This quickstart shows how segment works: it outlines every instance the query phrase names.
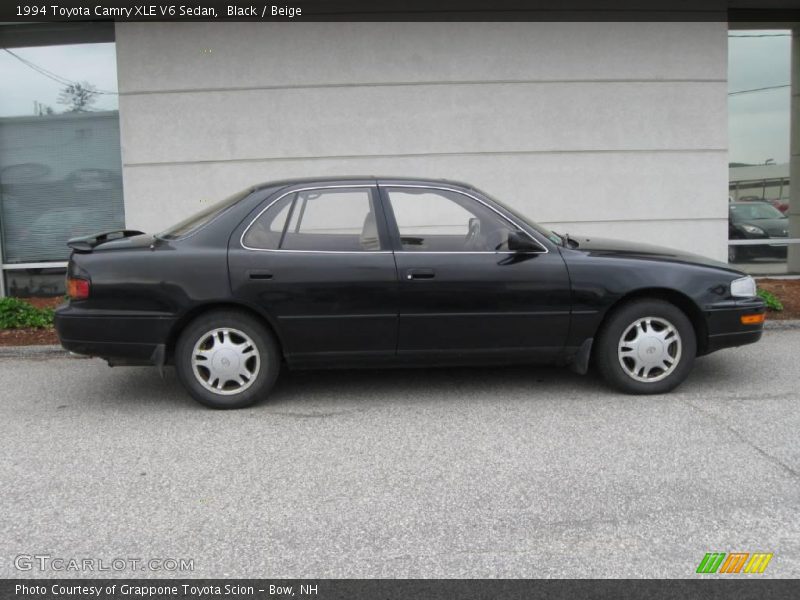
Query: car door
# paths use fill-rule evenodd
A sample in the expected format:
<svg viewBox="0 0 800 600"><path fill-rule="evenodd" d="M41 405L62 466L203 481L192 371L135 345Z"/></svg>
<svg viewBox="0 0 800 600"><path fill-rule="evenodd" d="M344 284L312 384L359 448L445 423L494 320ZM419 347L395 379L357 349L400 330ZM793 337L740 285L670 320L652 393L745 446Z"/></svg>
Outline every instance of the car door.
<svg viewBox="0 0 800 600"><path fill-rule="evenodd" d="M570 315L570 285L566 265L557 249L552 251L513 221L475 193L457 187L382 183L380 187L394 248L399 280L398 354L403 355L521 355L540 358L558 354L563 348L568 331ZM531 246L524 252L509 250L509 236L521 236Z"/></svg>
<svg viewBox="0 0 800 600"><path fill-rule="evenodd" d="M375 184L348 184L294 188L267 199L256 217L240 226L231 239L229 250L229 269L233 294L269 315L276 327L289 361L336 359L340 361L348 358L394 356L396 347L397 309L397 280L394 259L388 245L385 220Z"/></svg>

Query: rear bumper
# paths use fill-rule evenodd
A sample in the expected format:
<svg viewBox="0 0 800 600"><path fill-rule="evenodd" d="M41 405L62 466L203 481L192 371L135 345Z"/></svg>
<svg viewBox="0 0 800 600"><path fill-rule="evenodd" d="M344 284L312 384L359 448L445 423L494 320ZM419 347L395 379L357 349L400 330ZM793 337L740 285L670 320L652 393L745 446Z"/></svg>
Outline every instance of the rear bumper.
<svg viewBox="0 0 800 600"><path fill-rule="evenodd" d="M759 298L742 300L728 301L706 308L708 331L708 339L703 354L707 354L721 349L749 344L759 341L763 334L763 323L752 325L742 324L741 317L745 315L764 314L766 310L765 303Z"/></svg>
<svg viewBox="0 0 800 600"><path fill-rule="evenodd" d="M124 313L84 309L66 304L57 308L55 312L54 323L60 342L64 348L75 353L107 359L114 364L164 364L164 349L170 332L175 322L175 318L168 315L154 315L150 313Z"/></svg>

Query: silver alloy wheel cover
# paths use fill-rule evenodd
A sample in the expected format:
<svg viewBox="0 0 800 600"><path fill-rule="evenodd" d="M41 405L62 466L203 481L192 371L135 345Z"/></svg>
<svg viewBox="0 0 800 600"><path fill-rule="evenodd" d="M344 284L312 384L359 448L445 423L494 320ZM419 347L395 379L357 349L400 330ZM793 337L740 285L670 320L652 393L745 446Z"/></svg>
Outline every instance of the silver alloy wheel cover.
<svg viewBox="0 0 800 600"><path fill-rule="evenodd" d="M625 374L637 381L647 383L657 382L669 376L680 362L682 349L682 340L676 327L664 318L651 316L638 318L623 331L618 344L618 360Z"/></svg>
<svg viewBox="0 0 800 600"><path fill-rule="evenodd" d="M236 395L248 389L256 381L260 368L260 354L254 341L242 331L228 327L221 327L209 331L201 335L193 347L191 358L192 371L197 381L206 389L218 395Z"/></svg>

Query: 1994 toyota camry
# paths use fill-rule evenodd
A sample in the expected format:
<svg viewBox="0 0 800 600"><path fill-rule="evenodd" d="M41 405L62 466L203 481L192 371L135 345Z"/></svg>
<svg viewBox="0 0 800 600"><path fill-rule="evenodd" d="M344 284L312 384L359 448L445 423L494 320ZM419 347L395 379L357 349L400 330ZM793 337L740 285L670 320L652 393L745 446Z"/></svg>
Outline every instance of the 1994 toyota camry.
<svg viewBox="0 0 800 600"><path fill-rule="evenodd" d="M351 178L279 181L251 187L156 235L126 230L73 239L67 277L69 301L56 310L56 326L62 345L70 351L104 358L111 364L173 364L183 385L197 401L214 408L241 408L266 397L284 363L289 368L482 364L541 362L569 364L581 374L593 363L608 383L625 392L640 394L666 393L688 376L695 357L724 348L756 342L762 335L765 308L752 278L720 262L657 247L556 234L532 222L470 185L443 180Z"/></svg>

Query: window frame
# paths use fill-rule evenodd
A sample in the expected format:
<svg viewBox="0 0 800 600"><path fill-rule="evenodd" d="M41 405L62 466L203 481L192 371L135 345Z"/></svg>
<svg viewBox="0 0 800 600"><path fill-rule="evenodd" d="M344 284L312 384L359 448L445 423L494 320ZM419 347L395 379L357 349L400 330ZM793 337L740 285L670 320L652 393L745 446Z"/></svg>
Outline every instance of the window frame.
<svg viewBox="0 0 800 600"><path fill-rule="evenodd" d="M394 183L387 182L378 185L380 191L385 217L389 225L389 234L393 252L405 254L462 254L466 255L473 254L549 254L549 249L516 221L479 197L461 189L445 186L435 186L431 185ZM402 188L422 190L441 191L460 194L490 210L510 225L513 230L524 234L538 246L540 250L517 251L511 250L405 250L402 244L401 237L390 198L390 189L402 189Z"/></svg>
<svg viewBox="0 0 800 600"><path fill-rule="evenodd" d="M239 238L239 244L243 249L252 251L286 253L325 254L384 254L391 253L390 243L391 237L388 229L383 202L376 183L362 184L354 184L335 184L294 187L282 191L273 199L268 199L266 203L248 223ZM273 248L261 248L245 245L245 238L249 230L260 217L281 200L287 196L306 191L319 191L339 189L357 189L363 188L368 190L374 208L380 246L380 250L309 250Z"/></svg>

